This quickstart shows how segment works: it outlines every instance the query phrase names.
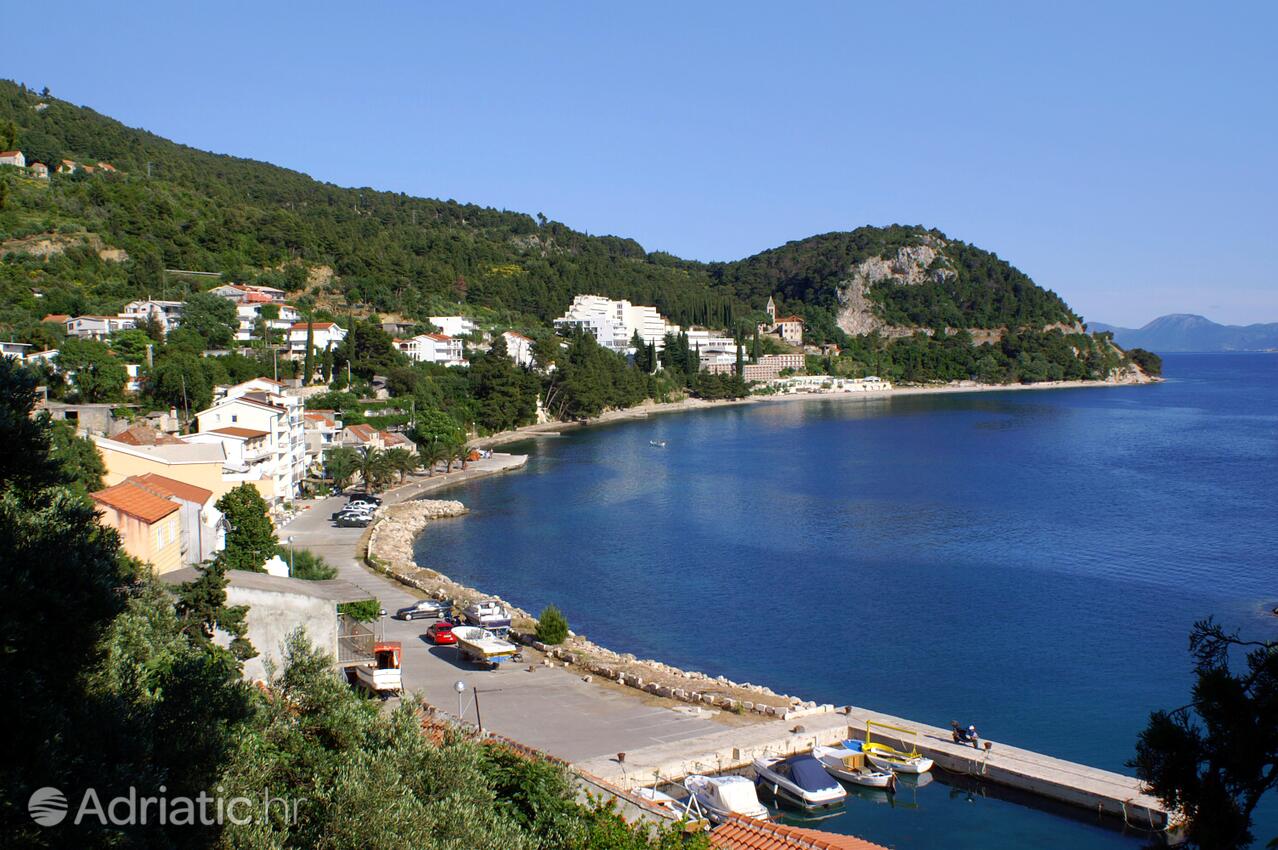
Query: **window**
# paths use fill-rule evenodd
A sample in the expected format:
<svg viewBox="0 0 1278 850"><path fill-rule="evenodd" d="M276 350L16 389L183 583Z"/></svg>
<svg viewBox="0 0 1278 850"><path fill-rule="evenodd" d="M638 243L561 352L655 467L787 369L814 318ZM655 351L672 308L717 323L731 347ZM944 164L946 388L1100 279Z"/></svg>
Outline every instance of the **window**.
<svg viewBox="0 0 1278 850"><path fill-rule="evenodd" d="M155 549L157 550L163 547L162 535L163 528L161 527L156 527L154 535L155 537Z"/></svg>
<svg viewBox="0 0 1278 850"><path fill-rule="evenodd" d="M238 421L238 419L237 415L231 415L231 420L233 423Z"/></svg>

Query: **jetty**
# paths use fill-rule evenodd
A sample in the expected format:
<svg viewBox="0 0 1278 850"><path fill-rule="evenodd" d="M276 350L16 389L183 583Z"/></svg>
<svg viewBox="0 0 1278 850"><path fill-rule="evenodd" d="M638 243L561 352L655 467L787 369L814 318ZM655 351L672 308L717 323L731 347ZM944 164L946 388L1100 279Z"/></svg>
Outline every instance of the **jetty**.
<svg viewBox="0 0 1278 850"><path fill-rule="evenodd" d="M1158 799L1148 794L1138 779L993 741L989 748L953 743L952 731L849 705L831 712L806 716L798 721L772 721L748 727L725 729L697 738L651 746L616 757L595 758L575 766L623 789L681 780L689 774L729 772L748 767L754 758L807 752L817 745L832 745L847 739L864 740L867 721L914 730L918 736L899 736L875 727L873 739L907 750L914 746L944 771L971 777L1116 818L1135 828L1165 833L1175 825Z"/></svg>

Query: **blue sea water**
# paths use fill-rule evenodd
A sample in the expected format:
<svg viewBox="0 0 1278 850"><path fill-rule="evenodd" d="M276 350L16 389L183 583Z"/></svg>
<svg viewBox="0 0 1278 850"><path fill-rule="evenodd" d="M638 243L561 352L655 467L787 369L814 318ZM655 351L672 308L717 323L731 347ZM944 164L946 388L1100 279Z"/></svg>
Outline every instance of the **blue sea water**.
<svg viewBox="0 0 1278 850"><path fill-rule="evenodd" d="M1253 637L1278 638L1278 619L1267 613L1278 601L1278 356L1258 354L1167 355L1164 383L1148 386L798 401L654 417L520 446L533 454L527 471L471 484L461 496L473 511L466 519L434 524L417 545L418 561L534 611L551 602L563 608L573 628L608 647L826 702L857 704L938 725L975 722L988 738L1123 772L1150 709L1185 704L1192 675L1186 639L1193 621L1211 615ZM903 848L946 847L1136 847L1142 842L1083 817L1069 818L937 782L890 806L857 798L843 815L818 825ZM1268 805L1256 834L1266 840L1278 834L1278 807Z"/></svg>

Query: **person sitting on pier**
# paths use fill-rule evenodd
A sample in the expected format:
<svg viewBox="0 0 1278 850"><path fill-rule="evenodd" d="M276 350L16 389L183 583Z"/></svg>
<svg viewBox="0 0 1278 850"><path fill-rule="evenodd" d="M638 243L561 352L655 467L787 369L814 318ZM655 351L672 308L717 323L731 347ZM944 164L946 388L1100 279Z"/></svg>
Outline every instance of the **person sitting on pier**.
<svg viewBox="0 0 1278 850"><path fill-rule="evenodd" d="M957 721L951 721L953 740L956 743L970 743L975 747L979 747L979 736L975 726L971 725L966 729L962 729Z"/></svg>

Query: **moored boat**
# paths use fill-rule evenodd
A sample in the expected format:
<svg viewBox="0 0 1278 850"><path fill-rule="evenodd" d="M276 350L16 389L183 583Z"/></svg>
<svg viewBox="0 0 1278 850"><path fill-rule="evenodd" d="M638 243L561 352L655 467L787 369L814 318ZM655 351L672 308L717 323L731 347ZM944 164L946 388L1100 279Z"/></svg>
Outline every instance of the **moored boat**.
<svg viewBox="0 0 1278 850"><path fill-rule="evenodd" d="M895 788L895 774L890 771L879 770L868 765L866 756L859 748L854 749L845 745L840 747L830 747L820 746L814 747L812 754L821 764L828 773L838 779L854 784L866 787L886 789Z"/></svg>
<svg viewBox="0 0 1278 850"><path fill-rule="evenodd" d="M737 775L711 776L694 774L685 778L683 784L695 799L704 813L713 822L721 824L731 813L766 821L771 817L768 809L759 802L754 783L746 777Z"/></svg>
<svg viewBox="0 0 1278 850"><path fill-rule="evenodd" d="M910 750L901 749L872 739L874 728L887 729L899 734L891 736L904 744L909 737L917 740L918 731L870 720L866 720L866 742L845 741L844 746L851 748L859 747L873 766L881 769L903 774L921 774L929 772L933 766L933 760L919 752L916 743L910 745Z"/></svg>
<svg viewBox="0 0 1278 850"><path fill-rule="evenodd" d="M804 809L822 808L842 803L847 797L847 791L827 773L823 765L811 755L798 755L788 757L756 758L753 762L757 786L769 791L779 800Z"/></svg>
<svg viewBox="0 0 1278 850"><path fill-rule="evenodd" d="M690 826L698 825L702 828L708 828L707 819L702 810L695 795L691 794L683 800L678 799L669 794L654 788L643 787L635 789L632 793L641 798L672 813L681 819L687 821Z"/></svg>

